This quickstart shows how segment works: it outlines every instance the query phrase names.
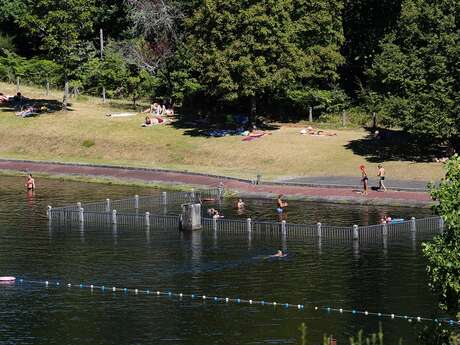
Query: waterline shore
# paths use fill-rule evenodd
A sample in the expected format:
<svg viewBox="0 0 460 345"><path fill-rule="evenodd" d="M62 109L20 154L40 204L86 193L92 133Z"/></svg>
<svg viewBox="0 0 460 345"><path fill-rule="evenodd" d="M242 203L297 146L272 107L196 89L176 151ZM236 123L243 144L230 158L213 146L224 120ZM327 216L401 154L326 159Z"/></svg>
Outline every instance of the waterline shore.
<svg viewBox="0 0 460 345"><path fill-rule="evenodd" d="M427 207L433 204L428 192L423 191L390 191L386 192L370 191L368 196L363 196L356 188L339 186L317 185L311 185L305 186L286 183L273 183L269 181L256 185L249 180L220 176L168 170L101 165L90 165L75 163L64 163L20 160L0 159L0 172L6 174L31 173L45 177L69 179L89 182L140 185L179 190L185 190L191 188L203 188L216 187L222 183L227 192L239 197L252 197L273 198L280 194L291 200L301 200L322 202L377 205Z"/></svg>

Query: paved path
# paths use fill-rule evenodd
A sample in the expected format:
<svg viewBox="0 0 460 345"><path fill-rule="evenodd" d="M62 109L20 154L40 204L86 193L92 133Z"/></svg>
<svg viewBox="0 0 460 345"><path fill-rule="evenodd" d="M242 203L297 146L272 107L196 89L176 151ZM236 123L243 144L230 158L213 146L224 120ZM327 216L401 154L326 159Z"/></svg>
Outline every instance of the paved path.
<svg viewBox="0 0 460 345"><path fill-rule="evenodd" d="M264 183L257 186L245 180L225 177L191 173L152 169L132 168L94 165L74 164L66 164L47 162L38 162L0 159L0 170L7 170L49 174L54 175L68 175L98 177L108 177L122 180L141 181L149 183L182 184L204 187L216 187L222 182L225 188L233 191L242 196L274 197L275 195L282 194L292 199L333 202L363 204L386 205L427 206L432 202L427 192L395 191L382 192L370 191L368 196L363 196L355 188L344 188L320 187Z"/></svg>
<svg viewBox="0 0 460 345"><path fill-rule="evenodd" d="M278 181L291 184L302 185L329 186L329 187L333 186L347 188L360 188L360 176L351 177L349 176L317 176L313 177L298 177L280 180ZM411 181L395 180L387 176L385 180L385 186L389 189L393 190L418 191L428 191L427 186L430 181ZM369 177L369 186L378 186L379 182L378 177Z"/></svg>

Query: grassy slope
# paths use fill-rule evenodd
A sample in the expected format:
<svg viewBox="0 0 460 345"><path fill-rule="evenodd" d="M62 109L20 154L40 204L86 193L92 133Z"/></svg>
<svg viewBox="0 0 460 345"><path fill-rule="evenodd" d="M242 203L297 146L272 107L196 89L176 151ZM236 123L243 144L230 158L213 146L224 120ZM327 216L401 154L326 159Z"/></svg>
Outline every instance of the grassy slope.
<svg viewBox="0 0 460 345"><path fill-rule="evenodd" d="M141 128L143 118L141 114L134 117L120 118L108 118L104 115L112 111L121 111L122 104L103 105L98 99L86 98L73 104L73 110L66 113L55 113L27 119L17 118L13 112L0 108L0 157L42 160L55 160L72 162L103 163L148 167L158 167L246 177L254 177L259 171L266 178L277 178L287 176L344 175L359 176L358 165L365 162L370 174L374 174L375 164L367 163L364 157L355 154L344 146L352 140L363 138L367 134L362 130L339 130L337 137L315 137L299 135L299 128L283 127L260 139L250 142L242 142L240 137L208 138L191 136L184 134L185 129L176 129L170 126L160 126L148 128ZM442 166L437 163L416 163L408 161L393 161L384 163L391 178L428 180L440 178L442 174ZM43 98L43 90L25 87L21 90L25 96L32 98ZM12 85L0 83L0 92L7 94L14 94L16 88ZM62 99L61 92L52 92L48 99ZM86 140L93 140L95 145L88 148L81 144Z"/></svg>

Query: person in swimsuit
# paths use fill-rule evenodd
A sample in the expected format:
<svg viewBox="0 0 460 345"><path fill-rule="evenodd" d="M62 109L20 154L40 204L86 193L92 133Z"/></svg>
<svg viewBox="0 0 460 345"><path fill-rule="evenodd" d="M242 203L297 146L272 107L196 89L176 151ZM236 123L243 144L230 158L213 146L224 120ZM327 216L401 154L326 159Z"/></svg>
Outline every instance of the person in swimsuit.
<svg viewBox="0 0 460 345"><path fill-rule="evenodd" d="M35 189L35 182L33 176L32 178L32 174L29 174L27 177L26 183L25 185L27 189L27 190L32 191L36 190Z"/></svg>
<svg viewBox="0 0 460 345"><path fill-rule="evenodd" d="M365 167L364 165L360 165L360 168L362 176L361 182L363 183L363 190L362 194L364 195L368 195L368 177L366 172Z"/></svg>
<svg viewBox="0 0 460 345"><path fill-rule="evenodd" d="M282 200L283 195L281 193L278 197L277 202L277 213L282 213L284 212L284 208L288 206L288 203Z"/></svg>
<svg viewBox="0 0 460 345"><path fill-rule="evenodd" d="M242 199L238 199L238 201L236 205L237 209L240 210L244 209L245 205L245 204Z"/></svg>
<svg viewBox="0 0 460 345"><path fill-rule="evenodd" d="M286 255L280 250L278 250L276 254L271 255L271 257L282 257Z"/></svg>
<svg viewBox="0 0 460 345"><path fill-rule="evenodd" d="M379 177L379 189L380 191L383 187L383 191L387 191L385 184L384 186L385 174L385 170L381 164L379 164L378 167L378 172L377 176Z"/></svg>

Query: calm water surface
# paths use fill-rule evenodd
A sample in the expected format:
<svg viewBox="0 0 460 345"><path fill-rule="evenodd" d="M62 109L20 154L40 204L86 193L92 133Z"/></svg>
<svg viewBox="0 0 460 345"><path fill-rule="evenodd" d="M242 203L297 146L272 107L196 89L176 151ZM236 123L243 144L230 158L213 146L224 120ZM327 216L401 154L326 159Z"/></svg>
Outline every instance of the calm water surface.
<svg viewBox="0 0 460 345"><path fill-rule="evenodd" d="M378 320L372 317L332 314L314 311L314 306L332 306L382 312L428 316L436 312L436 301L428 290L424 259L421 254L421 237L414 241L408 237L388 242L386 247L379 243L362 244L359 248L349 243L319 243L315 240L288 240L286 245L292 256L286 261L268 261L260 258L273 253L281 246L280 239L255 236L250 240L246 236L231 234L213 236L212 232L201 232L185 235L171 229L146 233L145 229L86 229L49 227L43 210L49 204L57 206L71 202L121 198L135 194L144 195L158 192L137 187L126 187L45 180L39 180L36 195L27 195L23 188L23 179L0 176L0 275L11 275L31 279L150 289L305 304L305 311L259 306L252 306L172 299L162 297L49 287L31 284L0 286L0 344L298 344L300 337L298 327L303 321L307 324L310 344L320 344L323 334L333 334L341 344L347 344L348 336L361 328L369 332L378 330ZM383 213L406 218L413 216L420 217L430 214L429 210L402 208L382 208L293 202L290 206L289 221L340 225L376 223ZM247 215L233 214L232 200L218 206L227 217L251 217L261 219L275 219L273 201L256 200L248 202ZM402 337L405 344L415 344L414 326L403 320L386 320L382 323L389 345Z"/></svg>

